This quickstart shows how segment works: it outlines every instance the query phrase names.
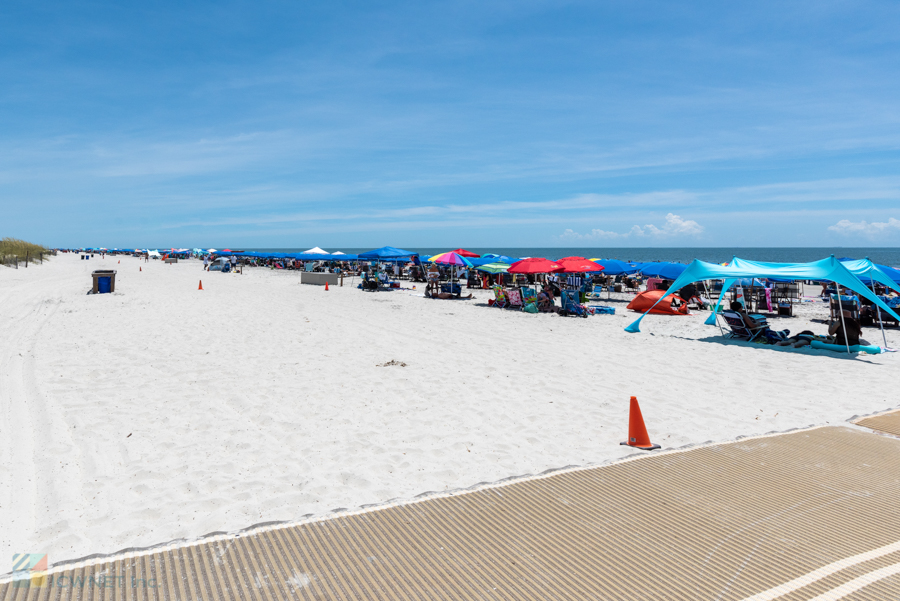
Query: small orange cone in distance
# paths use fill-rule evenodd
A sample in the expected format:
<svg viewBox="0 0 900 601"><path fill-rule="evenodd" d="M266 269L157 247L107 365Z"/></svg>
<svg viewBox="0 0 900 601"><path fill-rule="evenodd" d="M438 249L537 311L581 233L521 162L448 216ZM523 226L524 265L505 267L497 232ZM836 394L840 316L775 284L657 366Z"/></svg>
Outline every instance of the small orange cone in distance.
<svg viewBox="0 0 900 601"><path fill-rule="evenodd" d="M139 266L139 271L142 271L142 267Z"/></svg>
<svg viewBox="0 0 900 601"><path fill-rule="evenodd" d="M325 291L328 291L329 289L329 285L327 281L326 280L325 287Z"/></svg>
<svg viewBox="0 0 900 601"><path fill-rule="evenodd" d="M638 401L635 396L631 396L630 401L628 441L619 444L630 446L644 450L652 450L661 448L660 445L651 444L642 416Z"/></svg>
<svg viewBox="0 0 900 601"><path fill-rule="evenodd" d="M202 284L202 280L200 280L198 290L203 290Z"/></svg>

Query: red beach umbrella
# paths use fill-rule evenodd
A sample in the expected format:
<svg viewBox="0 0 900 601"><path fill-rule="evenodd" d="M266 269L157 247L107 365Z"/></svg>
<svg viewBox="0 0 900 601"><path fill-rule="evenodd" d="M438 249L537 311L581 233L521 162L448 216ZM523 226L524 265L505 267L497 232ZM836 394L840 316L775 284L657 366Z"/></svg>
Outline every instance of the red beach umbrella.
<svg viewBox="0 0 900 601"><path fill-rule="evenodd" d="M457 250L449 251L459 255L463 257L472 258L480 258L480 255L474 253L470 251L463 249L455 249Z"/></svg>
<svg viewBox="0 0 900 601"><path fill-rule="evenodd" d="M559 260L556 262L564 267L564 273L583 273L598 272L604 269L604 267L585 258L581 257L569 257Z"/></svg>
<svg viewBox="0 0 900 601"><path fill-rule="evenodd" d="M534 274L551 273L561 272L565 269L562 265L544 258L527 258L514 263L507 269L508 273Z"/></svg>

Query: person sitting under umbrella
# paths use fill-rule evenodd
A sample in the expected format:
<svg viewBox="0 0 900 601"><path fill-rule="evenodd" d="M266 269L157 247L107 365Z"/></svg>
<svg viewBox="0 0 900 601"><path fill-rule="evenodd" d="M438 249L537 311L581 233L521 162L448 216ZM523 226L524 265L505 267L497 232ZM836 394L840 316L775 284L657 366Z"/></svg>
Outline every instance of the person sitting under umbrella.
<svg viewBox="0 0 900 601"><path fill-rule="evenodd" d="M544 312L558 312L558 308L554 304L554 295L552 289L547 285L545 285L537 297L538 307L539 311Z"/></svg>

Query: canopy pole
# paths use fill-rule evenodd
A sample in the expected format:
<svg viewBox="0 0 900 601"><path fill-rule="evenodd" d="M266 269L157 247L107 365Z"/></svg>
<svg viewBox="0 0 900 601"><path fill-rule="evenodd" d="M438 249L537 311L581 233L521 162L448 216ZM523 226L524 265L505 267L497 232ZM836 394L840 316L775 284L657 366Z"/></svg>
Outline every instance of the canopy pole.
<svg viewBox="0 0 900 601"><path fill-rule="evenodd" d="M843 337L844 337L848 355L850 354L849 342L848 340L843 313L841 296L840 291L840 284L837 282L835 282L836 286L836 290L838 298L841 323L844 333Z"/></svg>
<svg viewBox="0 0 900 601"><path fill-rule="evenodd" d="M875 306L877 313L885 347L887 347L886 337L883 326L883 322L881 316L881 312L880 308L877 304L873 306ZM877 296L874 283L874 279L870 275L870 280L872 287L873 295Z"/></svg>

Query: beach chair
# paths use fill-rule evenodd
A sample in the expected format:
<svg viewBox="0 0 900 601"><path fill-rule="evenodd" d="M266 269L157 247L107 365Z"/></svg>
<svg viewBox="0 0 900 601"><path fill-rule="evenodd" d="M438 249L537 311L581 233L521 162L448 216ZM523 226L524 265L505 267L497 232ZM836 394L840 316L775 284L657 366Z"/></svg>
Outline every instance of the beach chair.
<svg viewBox="0 0 900 601"><path fill-rule="evenodd" d="M604 291L604 286L600 285L594 285L591 290L587 295L588 300L597 300L601 299Z"/></svg>
<svg viewBox="0 0 900 601"><path fill-rule="evenodd" d="M626 291L640 293L641 281L639 278L629 277L625 277L623 280L624 287Z"/></svg>
<svg viewBox="0 0 900 601"><path fill-rule="evenodd" d="M858 320L860 310L858 297L854 295L853 296L841 295L839 300L837 294L833 294L830 298L831 320L839 320L841 317L840 310L849 311L851 317Z"/></svg>
<svg viewBox="0 0 900 601"><path fill-rule="evenodd" d="M734 311L726 310L721 312L721 315L732 331L726 337L733 338L747 338L749 342L754 340L765 332L768 328L768 324L765 318L759 315L750 315L751 319L755 322L755 326L751 329L746 325L741 315Z"/></svg>
<svg viewBox="0 0 900 601"><path fill-rule="evenodd" d="M522 295L519 289L510 289L506 291L510 309L511 308L523 309L524 305Z"/></svg>
<svg viewBox="0 0 900 601"><path fill-rule="evenodd" d="M493 306L501 308L506 308L509 303L507 295L505 290L502 287L494 285L492 288L495 295L495 301Z"/></svg>
<svg viewBox="0 0 900 601"><path fill-rule="evenodd" d="M524 287L520 289L521 291L523 304L526 305L537 302L537 291L533 288L528 287Z"/></svg>
<svg viewBox="0 0 900 601"><path fill-rule="evenodd" d="M587 318L586 317L593 312L580 303L579 292L578 290L564 290L561 297L562 308L559 315L573 315Z"/></svg>

